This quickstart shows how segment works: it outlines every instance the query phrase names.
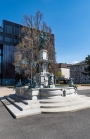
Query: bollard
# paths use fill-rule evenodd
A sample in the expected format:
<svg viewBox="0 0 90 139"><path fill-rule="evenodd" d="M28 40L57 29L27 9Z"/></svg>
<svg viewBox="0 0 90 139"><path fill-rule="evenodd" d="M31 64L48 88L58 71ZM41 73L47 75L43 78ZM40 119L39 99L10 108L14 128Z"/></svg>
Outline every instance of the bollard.
<svg viewBox="0 0 90 139"><path fill-rule="evenodd" d="M75 94L77 94L77 87L79 86L75 86L74 88L75 90Z"/></svg>
<svg viewBox="0 0 90 139"><path fill-rule="evenodd" d="M65 98L66 94L66 90L63 91L63 95Z"/></svg>

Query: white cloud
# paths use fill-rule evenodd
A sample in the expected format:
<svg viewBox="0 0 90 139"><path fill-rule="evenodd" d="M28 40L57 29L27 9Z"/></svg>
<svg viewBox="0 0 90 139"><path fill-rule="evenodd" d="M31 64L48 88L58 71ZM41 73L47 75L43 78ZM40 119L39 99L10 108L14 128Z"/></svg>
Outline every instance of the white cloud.
<svg viewBox="0 0 90 139"><path fill-rule="evenodd" d="M74 61L70 64L74 64L79 63L79 61Z"/></svg>

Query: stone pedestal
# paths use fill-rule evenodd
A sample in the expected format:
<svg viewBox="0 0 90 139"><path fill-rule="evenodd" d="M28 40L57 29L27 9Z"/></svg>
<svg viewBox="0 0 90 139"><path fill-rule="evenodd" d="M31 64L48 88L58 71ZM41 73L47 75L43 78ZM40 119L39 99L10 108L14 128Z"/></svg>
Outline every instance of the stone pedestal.
<svg viewBox="0 0 90 139"><path fill-rule="evenodd" d="M50 85L50 88L55 88L55 85Z"/></svg>
<svg viewBox="0 0 90 139"><path fill-rule="evenodd" d="M28 87L16 87L15 90L17 95L27 98L32 100L36 100L39 93L39 88L37 89L38 88L33 88L29 89Z"/></svg>
<svg viewBox="0 0 90 139"><path fill-rule="evenodd" d="M43 88L44 86L44 76L42 72L41 72L39 76L39 84L40 88Z"/></svg>
<svg viewBox="0 0 90 139"><path fill-rule="evenodd" d="M44 73L44 87L48 87L48 77L49 73L47 72L48 73Z"/></svg>
<svg viewBox="0 0 90 139"><path fill-rule="evenodd" d="M48 60L47 50L42 49L42 50L39 51L39 59L42 60Z"/></svg>
<svg viewBox="0 0 90 139"><path fill-rule="evenodd" d="M47 87L51 88L54 88L55 87L54 82L54 75L53 74L48 72L48 57L47 50L42 49L42 50L39 51L39 56L37 57L39 57L37 62L39 66L39 73L38 73L35 75L36 81L37 82L39 87L42 88L49 88ZM52 84L49 84L49 77L53 78L52 79Z"/></svg>

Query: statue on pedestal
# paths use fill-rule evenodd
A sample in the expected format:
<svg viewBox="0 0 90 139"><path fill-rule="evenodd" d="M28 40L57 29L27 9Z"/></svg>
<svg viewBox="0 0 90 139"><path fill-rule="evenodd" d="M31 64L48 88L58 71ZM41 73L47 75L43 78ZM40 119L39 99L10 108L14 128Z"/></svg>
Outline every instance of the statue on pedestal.
<svg viewBox="0 0 90 139"><path fill-rule="evenodd" d="M51 85L53 85L53 80L51 74L48 78L48 83L49 87Z"/></svg>
<svg viewBox="0 0 90 139"><path fill-rule="evenodd" d="M35 77L33 77L32 80L32 84L30 84L30 88L38 88L38 87Z"/></svg>
<svg viewBox="0 0 90 139"><path fill-rule="evenodd" d="M14 86L14 88L18 87L22 87L22 84L21 79L17 82L16 83Z"/></svg>
<svg viewBox="0 0 90 139"><path fill-rule="evenodd" d="M44 32L40 34L39 39L39 45L38 43L39 50L44 49L45 45L47 45L47 42L49 39L46 33Z"/></svg>
<svg viewBox="0 0 90 139"><path fill-rule="evenodd" d="M41 34L40 32L39 40L38 49L39 47L38 61L35 63L37 63L36 70L37 71L36 76L35 74L36 80L37 82L39 87L41 88L45 88L49 86L50 88L54 88L55 87L54 82L54 75L51 74L53 73L49 73L48 70L48 64L51 63L48 59L48 53L46 49L45 48L48 42L49 38L46 32L42 32Z"/></svg>
<svg viewBox="0 0 90 139"><path fill-rule="evenodd" d="M73 78L70 78L69 81L69 87L73 87L74 85Z"/></svg>
<svg viewBox="0 0 90 139"><path fill-rule="evenodd" d="M75 91L76 94L77 91L77 86L74 84L73 79L74 78L70 78L69 83L69 87L74 87Z"/></svg>

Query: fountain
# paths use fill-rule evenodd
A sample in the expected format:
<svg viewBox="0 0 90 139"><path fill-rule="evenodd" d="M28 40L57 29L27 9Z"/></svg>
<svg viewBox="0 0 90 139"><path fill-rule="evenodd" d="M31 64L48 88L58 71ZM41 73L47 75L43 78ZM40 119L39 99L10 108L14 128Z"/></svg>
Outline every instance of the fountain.
<svg viewBox="0 0 90 139"><path fill-rule="evenodd" d="M36 62L37 72L32 79L31 81L29 78L29 83L26 87L26 85L23 86L21 80L16 84L14 88L16 93L12 95L6 96L2 101L7 108L13 115L15 118L19 118L25 116L36 114L40 114L42 112L55 112L70 111L76 109L77 109L75 98L77 101L77 98L78 94L76 97L75 96L77 93L77 87L74 85L73 80L71 77L69 84L69 87L65 88L56 88L54 82L54 77L53 73L49 73L48 70L48 65L50 62L48 58L48 53L44 46L48 40L48 38L45 33L42 33L39 40L39 50L38 59ZM73 108L72 106L73 104ZM32 60L33 62L33 59ZM82 106L82 103L81 104Z"/></svg>
<svg viewBox="0 0 90 139"><path fill-rule="evenodd" d="M48 38L46 33L41 33L39 38L39 42L38 49L39 47L38 61L36 61L38 67L38 71L33 78L32 83L31 85L27 86L17 87L15 88L16 92L16 94L27 98L34 99L51 98L58 98L62 96L66 97L64 96L75 94L77 90L77 88L73 83L72 79L71 78L70 84L68 88L55 88L54 81L54 77L53 73L49 73L48 70L48 64L50 61L49 62L48 57L47 50L45 50L45 46L47 43L45 42L47 42L49 38Z"/></svg>

